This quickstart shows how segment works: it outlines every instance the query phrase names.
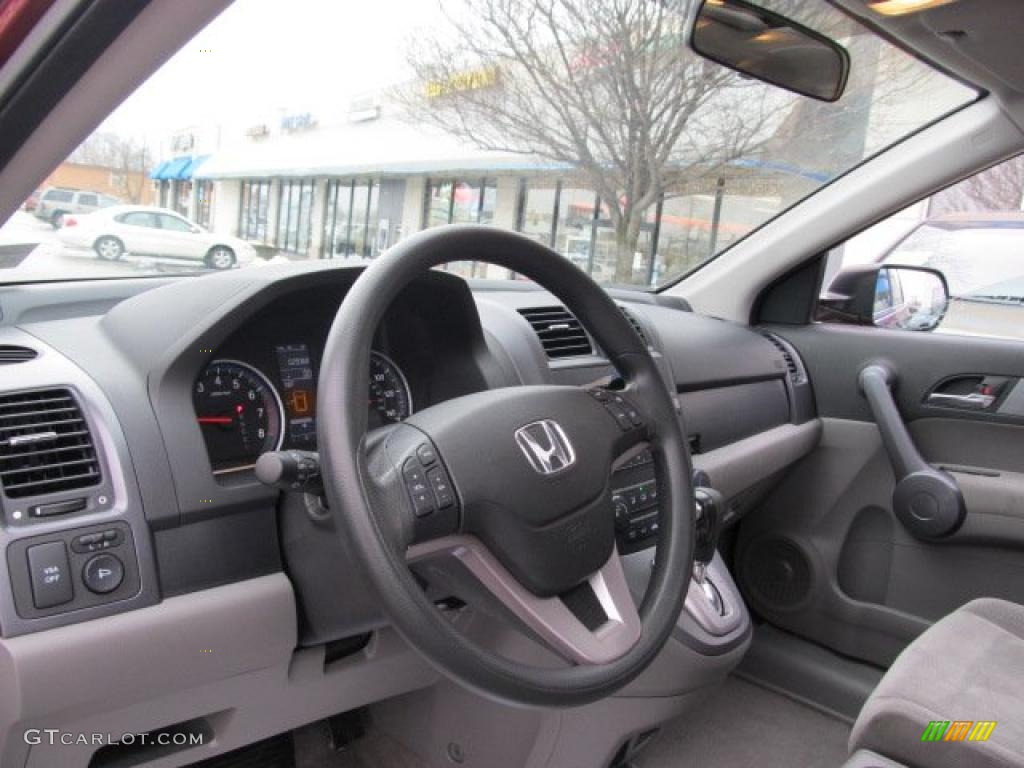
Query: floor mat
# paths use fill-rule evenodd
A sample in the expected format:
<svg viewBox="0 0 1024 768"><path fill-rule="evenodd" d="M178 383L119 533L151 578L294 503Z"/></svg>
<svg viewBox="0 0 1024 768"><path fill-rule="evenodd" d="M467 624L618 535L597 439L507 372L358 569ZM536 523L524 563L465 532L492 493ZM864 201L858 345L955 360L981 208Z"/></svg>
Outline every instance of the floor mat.
<svg viewBox="0 0 1024 768"><path fill-rule="evenodd" d="M850 725L776 693L731 676L703 705L665 726L656 741L635 760L637 768L758 768L765 766L786 766L790 768L836 768L845 762Z"/></svg>

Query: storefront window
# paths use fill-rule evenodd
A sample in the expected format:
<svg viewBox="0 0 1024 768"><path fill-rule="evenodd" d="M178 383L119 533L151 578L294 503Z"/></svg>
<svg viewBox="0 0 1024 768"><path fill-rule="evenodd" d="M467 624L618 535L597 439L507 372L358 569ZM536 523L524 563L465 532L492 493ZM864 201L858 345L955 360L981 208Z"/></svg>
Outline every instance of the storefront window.
<svg viewBox="0 0 1024 768"><path fill-rule="evenodd" d="M238 229L240 237L247 240L268 243L268 226L270 191L270 181L242 181L239 225Z"/></svg>
<svg viewBox="0 0 1024 768"><path fill-rule="evenodd" d="M276 246L282 250L298 254L305 254L309 246L311 218L314 188L312 180L286 180L281 183L279 203Z"/></svg>
<svg viewBox="0 0 1024 768"><path fill-rule="evenodd" d="M582 269L587 270L590 264L590 258L593 239L594 215L598 197L593 190L578 187L562 186L558 198L555 239L553 247Z"/></svg>
<svg viewBox="0 0 1024 768"><path fill-rule="evenodd" d="M531 238L545 245L551 246L554 244L556 212L560 184L550 186L526 186L524 192L522 215L519 230Z"/></svg>
<svg viewBox="0 0 1024 768"><path fill-rule="evenodd" d="M492 179L476 179L474 180L429 180L427 187L426 207L424 219L426 228L455 223L477 223L488 224L493 223L497 196L496 182Z"/></svg>
<svg viewBox="0 0 1024 768"><path fill-rule="evenodd" d="M350 217L352 202L352 183L348 181L333 180L328 182L323 236L321 247L321 257L326 258L343 258L353 254L349 237Z"/></svg>
<svg viewBox="0 0 1024 768"><path fill-rule="evenodd" d="M379 238L378 228L380 185L372 180L334 180L328 183L322 254L323 258L338 258L355 257L370 258L376 256L388 243L389 237Z"/></svg>

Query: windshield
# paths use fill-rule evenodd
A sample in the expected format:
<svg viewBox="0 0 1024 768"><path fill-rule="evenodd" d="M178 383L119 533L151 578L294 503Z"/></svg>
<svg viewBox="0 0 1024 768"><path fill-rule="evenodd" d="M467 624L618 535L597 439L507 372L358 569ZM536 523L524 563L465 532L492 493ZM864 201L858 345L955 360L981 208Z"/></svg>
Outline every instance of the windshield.
<svg viewBox="0 0 1024 768"><path fill-rule="evenodd" d="M1024 217L1010 212L1005 218L971 223L945 223L925 224L917 228L886 257L887 262L931 267L944 272L952 298L970 301L1004 302L1014 304L1024 303L1024 259L1020 253L1021 233L1024 228Z"/></svg>
<svg viewBox="0 0 1024 768"><path fill-rule="evenodd" d="M212 271L286 261L371 259L417 230L456 223L478 223L514 229L545 244L602 283L654 288L693 270L866 158L973 99L975 93L900 51L827 4L778 0L763 4L841 42L851 55L848 89L836 103L817 102L740 76L691 52L683 35L691 3L648 0L455 0L438 5L417 0L384 0L356 5L329 0L238 0L144 84L39 185L37 192L0 228L1 282ZM459 261L446 268L468 277L515 279L505 269Z"/></svg>

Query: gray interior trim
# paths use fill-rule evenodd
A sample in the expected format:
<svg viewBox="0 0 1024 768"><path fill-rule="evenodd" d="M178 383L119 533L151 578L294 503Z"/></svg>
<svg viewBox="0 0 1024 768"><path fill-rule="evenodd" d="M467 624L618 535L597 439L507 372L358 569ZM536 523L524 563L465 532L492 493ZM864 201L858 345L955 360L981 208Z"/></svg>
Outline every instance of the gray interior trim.
<svg viewBox="0 0 1024 768"><path fill-rule="evenodd" d="M711 479L711 485L728 499L793 464L816 447L822 433L822 423L816 419L798 425L788 424L777 427L717 449L693 456L693 468L706 471Z"/></svg>
<svg viewBox="0 0 1024 768"><path fill-rule="evenodd" d="M761 624L755 628L751 646L736 672L737 676L754 681L773 690L783 691L787 695L850 723L855 720L862 706L883 676L883 669L847 658L768 624Z"/></svg>

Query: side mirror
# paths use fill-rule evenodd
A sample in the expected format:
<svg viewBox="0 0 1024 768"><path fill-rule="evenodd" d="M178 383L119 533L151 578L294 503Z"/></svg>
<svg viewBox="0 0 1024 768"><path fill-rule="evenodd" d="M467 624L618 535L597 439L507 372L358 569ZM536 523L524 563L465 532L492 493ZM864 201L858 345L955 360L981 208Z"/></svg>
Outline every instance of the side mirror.
<svg viewBox="0 0 1024 768"><path fill-rule="evenodd" d="M844 91L850 68L850 57L843 47L829 38L775 13L740 0L704 0L699 8L692 32L690 45L697 54L748 76L812 98L830 102L838 100Z"/></svg>
<svg viewBox="0 0 1024 768"><path fill-rule="evenodd" d="M827 292L819 301L817 320L917 331L930 331L939 326L948 308L949 294L945 277L939 270L923 267L874 264L855 266L842 270L834 279Z"/></svg>

